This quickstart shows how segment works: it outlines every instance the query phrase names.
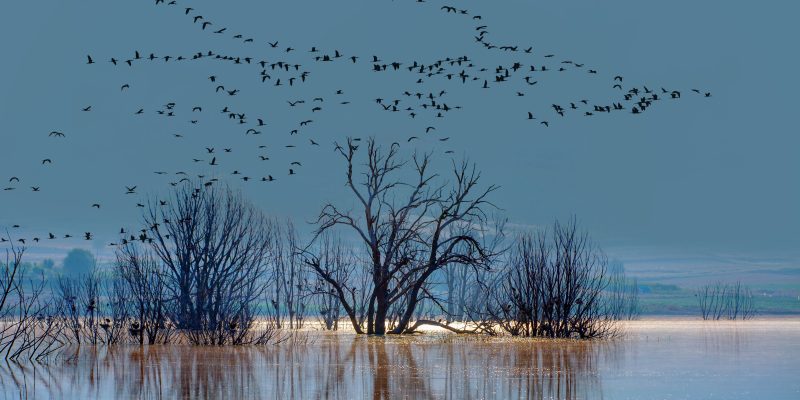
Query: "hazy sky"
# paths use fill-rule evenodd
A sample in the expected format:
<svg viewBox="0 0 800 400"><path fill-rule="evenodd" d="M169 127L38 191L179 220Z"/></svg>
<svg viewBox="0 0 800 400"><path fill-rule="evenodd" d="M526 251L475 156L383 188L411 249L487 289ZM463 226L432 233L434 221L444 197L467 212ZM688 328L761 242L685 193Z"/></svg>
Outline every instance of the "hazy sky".
<svg viewBox="0 0 800 400"><path fill-rule="evenodd" d="M446 167L448 149L479 164L484 183L502 186L493 199L515 225L539 225L574 214L609 249L669 249L670 254L701 252L756 254L796 254L800 240L800 144L796 118L799 52L795 51L800 3L787 1L531 1L453 2L483 20L445 13L439 8L449 2L401 0L340 1L179 1L177 6L154 5L152 1L10 1L0 7L0 39L3 55L0 64L0 184L18 188L0 192L0 226L23 225L11 236L95 232L105 243L121 226L134 226L143 196L164 193L176 175L160 176L153 171L205 173L228 178L268 213L309 222L326 200L349 205L341 161L332 150L332 142L348 136L376 136L382 143L402 142L404 151L434 151ZM475 64L490 69L515 63L558 66L562 59L587 64L581 71L540 73L537 85L528 86L517 76L515 83L486 89L437 76L416 85L417 73L371 71L371 55L390 61L429 63L447 57L469 56ZM620 95L612 86L614 75L624 76L624 86L681 89L682 101L662 101L642 115L623 113L559 118L549 106L587 99L604 104ZM262 85L258 65L243 66L212 60L192 62L136 61L132 68L124 64L135 52L189 56L200 51L296 62L311 74L303 85L273 87L277 75ZM448 92L442 101L463 107L440 119L427 112L411 120L406 112L386 113L373 99L402 99L401 108L418 103L401 94L405 91ZM490 52L474 41L477 25L487 25L492 42L533 46L533 54ZM249 126L234 124L219 111L226 106L266 120L260 136L244 135ZM359 62L314 63L310 48L359 56ZM229 174L235 169L255 178L271 174L276 182L243 184ZM210 167L205 147L215 147L220 167ZM235 97L213 91L217 83L240 90ZM198 14L214 24L204 32L190 17ZM79 240L46 243L50 248L87 245ZM173 118L155 113L169 102L176 103ZM307 118L315 121L295 136L288 133ZM550 122L550 128L526 119L527 111ZM290 161L302 161L296 176L287 176ZM709 99L690 92L691 87L713 92ZM306 99L306 104L291 108L286 100ZM137 195L125 195L125 186L138 185ZM47 137L53 129L66 133L66 138ZM231 38L239 32L253 44ZM405 139L413 135L423 138L408 145ZM184 16L186 3L196 10ZM89 53L97 64L85 65ZM227 26L224 35L210 32ZM322 145L311 147L309 137ZM280 41L276 49L266 43ZM15 175L21 182L7 183Z"/></svg>

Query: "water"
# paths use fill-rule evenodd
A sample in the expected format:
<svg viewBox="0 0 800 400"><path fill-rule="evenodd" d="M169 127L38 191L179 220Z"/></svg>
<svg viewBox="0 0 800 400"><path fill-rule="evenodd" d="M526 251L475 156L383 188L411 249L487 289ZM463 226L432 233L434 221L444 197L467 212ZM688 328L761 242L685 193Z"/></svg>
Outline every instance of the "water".
<svg viewBox="0 0 800 400"><path fill-rule="evenodd" d="M112 349L70 351L48 365L4 364L0 369L0 391L4 398L34 398L85 399L89 398L144 399L174 398L357 399L443 398L447 399L800 399L800 319L774 319L761 321L710 323L680 320L641 321L627 324L625 339L595 342L518 340L433 334L411 337L358 337L354 335L309 333L311 342L302 344L241 348L144 347L128 346Z"/></svg>

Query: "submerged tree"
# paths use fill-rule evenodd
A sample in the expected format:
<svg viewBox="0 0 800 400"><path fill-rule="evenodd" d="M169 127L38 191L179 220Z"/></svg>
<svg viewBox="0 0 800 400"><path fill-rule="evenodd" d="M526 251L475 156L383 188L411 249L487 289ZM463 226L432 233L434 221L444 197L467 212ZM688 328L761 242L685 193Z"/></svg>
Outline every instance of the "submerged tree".
<svg viewBox="0 0 800 400"><path fill-rule="evenodd" d="M737 320L737 319L746 320L755 317L756 311L754 301L754 297L751 290L737 281L735 284L728 284L720 282L705 285L699 288L695 294L700 308L702 318L705 320L718 320L722 319Z"/></svg>
<svg viewBox="0 0 800 400"><path fill-rule="evenodd" d="M10 239L4 240L9 243L10 248L6 250L4 259L0 259L0 357L6 360L14 361L22 359L33 360L43 360L64 346L65 342L61 335L63 328L58 318L52 316L59 313L58 304L45 297L45 282L43 277L39 280L27 279L22 261L26 247L16 247Z"/></svg>
<svg viewBox="0 0 800 400"><path fill-rule="evenodd" d="M601 250L592 242L587 233L578 231L577 224L574 220L566 224L555 223L551 229L521 236L509 256L506 266L487 287L485 298L486 307L481 320L484 324L493 322L512 335L563 338L573 337L586 338L608 336L615 332L614 321L618 319L618 312L607 306L606 289L609 284L606 267L607 259Z"/></svg>
<svg viewBox="0 0 800 400"><path fill-rule="evenodd" d="M129 333L142 345L146 339L147 344L168 343L173 332L173 323L169 320L170 314L169 308L177 302L170 301L170 294L168 290L164 270L159 258L143 244L135 242L127 242L116 251L118 273L126 285L118 290L127 292L131 301L130 313L135 319L134 323L128 329Z"/></svg>
<svg viewBox="0 0 800 400"><path fill-rule="evenodd" d="M270 255L269 291L272 319L278 328L287 327L291 329L298 329L302 328L306 312L306 305L308 298L308 281L306 271L306 267L297 251L299 239L296 229L290 220L283 224L275 224L272 239ZM284 321L288 319L288 325Z"/></svg>
<svg viewBox="0 0 800 400"><path fill-rule="evenodd" d="M491 186L481 189L478 184L481 177L474 166L467 163L453 164L452 182L441 182L440 177L429 170L431 154L416 155L408 162L399 159L397 145L393 144L385 151L371 138L366 141L366 160L362 165L357 162L356 157L359 146L356 140L349 138L345 147L337 145L337 149L346 161L346 185L355 197L358 211L350 211L328 203L323 208L318 219L317 236L335 227L342 227L356 234L369 256L369 272L372 282L367 304L367 316L366 327L359 323L353 301L346 283L334 275L334 270L325 267L318 256L308 253L307 262L320 278L332 286L357 333L385 334L390 310L395 309L397 316L390 333L402 333L414 330L419 324L410 325L418 304L424 299L433 297L426 284L435 272L449 265L459 265L465 268L486 269L495 255L496 240L500 235L485 235L488 222L486 211L494 206L487 199L497 187ZM402 176L406 166L413 172L413 180L405 180Z"/></svg>
<svg viewBox="0 0 800 400"><path fill-rule="evenodd" d="M166 308L169 320L194 344L237 344L248 340L248 334L253 325L256 302L262 295L273 226L271 222L237 193L228 188L219 188L208 185L198 188L187 184L175 191L169 201L155 200L149 202L143 218L147 229L137 239L148 246L161 268L158 275L148 274L141 278L134 275L133 279L158 279L155 283L164 285L170 305ZM132 261L130 254L121 261ZM167 321L157 321L157 325Z"/></svg>

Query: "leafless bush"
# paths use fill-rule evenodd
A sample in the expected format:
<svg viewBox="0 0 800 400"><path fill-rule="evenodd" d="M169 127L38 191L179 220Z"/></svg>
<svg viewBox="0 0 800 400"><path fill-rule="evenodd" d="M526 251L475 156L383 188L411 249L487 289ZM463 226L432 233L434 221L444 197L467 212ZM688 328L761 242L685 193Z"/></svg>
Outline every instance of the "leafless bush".
<svg viewBox="0 0 800 400"><path fill-rule="evenodd" d="M267 319L262 319L260 320L252 320L249 329L241 331L241 335L234 339L234 343L238 345L263 345L276 343L282 341L286 335L277 326L273 320Z"/></svg>
<svg viewBox="0 0 800 400"><path fill-rule="evenodd" d="M577 337L582 338L606 337L615 334L615 317L605 305L604 295L607 286L606 257L598 247L594 245L587 234L578 231L577 222L573 220L566 224L555 223L552 230L522 235L508 258L507 264L487 287L485 314L510 335L561 338Z"/></svg>
<svg viewBox="0 0 800 400"><path fill-rule="evenodd" d="M95 345L101 340L100 331L100 307L101 303L100 294L100 278L94 271L79 277L72 277L60 276L56 282L55 296L62 305L61 309L62 313L58 317L62 319L67 331L69 340L73 343L78 344L85 343Z"/></svg>
<svg viewBox="0 0 800 400"><path fill-rule="evenodd" d="M57 312L56 305L44 298L46 284L43 277L38 280L26 280L22 260L26 248L17 248L12 243L6 253L5 261L0 266L0 352L4 359L13 361L23 359L40 361L46 358L65 345L60 334L62 328L57 318L53 318L53 314Z"/></svg>
<svg viewBox="0 0 800 400"><path fill-rule="evenodd" d="M62 305L60 308L61 314L56 317L62 320L67 339L72 343L81 343L83 334L82 313L79 296L80 287L76 279L60 277L56 284L55 295L58 302Z"/></svg>
<svg viewBox="0 0 800 400"><path fill-rule="evenodd" d="M252 325L256 303L264 292L267 257L272 240L273 224L254 207L243 200L240 194L228 189L204 184L197 188L188 183L175 191L169 200L155 199L149 202L144 216L145 230L140 238L160 261L159 266L171 302L169 319L193 345L220 345L239 342Z"/></svg>
<svg viewBox="0 0 800 400"><path fill-rule="evenodd" d="M717 320L724 319L735 320L739 319L744 320L750 319L754 317L756 313L754 301L754 297L750 289L737 281L735 284L728 284L720 282L705 285L699 288L695 294L700 308L702 318L705 320Z"/></svg>
<svg viewBox="0 0 800 400"><path fill-rule="evenodd" d="M129 334L141 344L162 344L169 343L175 333L174 324L169 319L170 312L167 307L174 306L175 302L170 300L163 269L155 255L143 245L133 242L127 242L116 251L118 273L125 285L116 287L115 291L124 291L131 300L130 315L134 320L126 324L128 318L111 321L116 325L127 329Z"/></svg>
<svg viewBox="0 0 800 400"><path fill-rule="evenodd" d="M103 283L104 300L105 306L103 309L103 313L98 324L101 329L102 335L102 342L109 345L113 345L126 342L129 335L129 325L131 321L131 303L132 299L130 287L125 280L116 276L108 279Z"/></svg>
<svg viewBox="0 0 800 400"><path fill-rule="evenodd" d="M271 273L269 277L269 290L272 294L270 301L271 308L270 314L279 329L285 326L284 320L288 321L288 329L295 329L302 328L307 311L307 305L309 294L309 284L305 266L297 252L299 239L295 227L291 222L287 221L284 225L278 224L274 225L273 241L271 249Z"/></svg>

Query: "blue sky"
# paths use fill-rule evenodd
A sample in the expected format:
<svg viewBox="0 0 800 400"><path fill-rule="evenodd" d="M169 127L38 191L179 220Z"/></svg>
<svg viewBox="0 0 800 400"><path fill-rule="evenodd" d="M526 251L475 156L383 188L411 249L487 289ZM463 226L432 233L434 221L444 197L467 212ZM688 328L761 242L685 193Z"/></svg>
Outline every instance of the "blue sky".
<svg viewBox="0 0 800 400"><path fill-rule="evenodd" d="M153 171L205 173L227 178L270 215L311 221L325 201L351 202L344 189L342 163L332 151L332 142L349 135L401 142L406 155L414 151L435 151L440 166L447 166L450 152L478 163L485 183L501 185L494 199L514 225L535 226L575 214L606 248L664 249L664 253L719 253L796 255L800 237L800 148L795 119L798 53L792 50L800 30L794 20L800 8L795 2L693 1L456 2L481 20L446 13L439 8L450 2L378 1L179 1L177 6L153 5L153 1L115 2L92 0L77 2L45 1L4 3L0 21L3 60L0 64L0 135L4 150L0 159L0 182L18 176L17 190L0 192L0 226L22 225L11 236L92 231L104 243L122 226L134 226L138 220L137 201L167 192L169 179ZM520 80L486 90L437 76L417 85L417 74L370 71L373 54L388 62L427 62L466 55L476 65L492 70L499 65L557 65L564 59L586 64L584 69L536 74L533 87ZM683 92L681 101L662 101L644 114L614 113L607 115L557 117L550 106L585 99L600 103L619 96L612 77L623 75L625 87L673 88ZM123 63L137 50L145 55L191 55L200 51L298 63L310 73L308 83L279 87L259 82L259 67L234 65L213 60ZM462 107L439 119L425 112L412 120L405 112L385 113L373 99L401 99L404 106L413 103L403 91L447 92L441 101ZM227 106L267 121L257 138L218 113ZM492 42L533 46L532 54L486 50L474 40L477 25L487 25ZM314 63L311 47L360 57L359 62ZM257 177L273 174L277 181L267 184L237 181L233 169ZM215 147L221 167L209 167L205 147ZM234 97L213 91L217 83L240 90ZM191 20L195 14L214 24L205 32ZM174 101L176 117L168 118L156 113ZM82 241L47 243L52 248L86 246ZM296 135L288 133L306 118L315 120ZM324 97L320 112L311 112L314 97ZM300 161L296 176L286 176L291 161ZM709 99L690 92L693 87L713 93ZM66 138L48 137L52 130L64 131ZM134 185L139 195L125 195L125 187ZM295 108L286 103L300 98L307 102ZM436 131L425 136L425 126L436 126ZM117 67L107 61L113 57L123 62ZM232 149L231 154L218 154L224 146ZM423 138L408 145L409 135ZM527 121L529 110L540 120ZM89 53L97 64L85 65ZM184 16L185 3L195 9ZM209 32L226 26L223 35ZM549 120L549 129L535 122Z"/></svg>

